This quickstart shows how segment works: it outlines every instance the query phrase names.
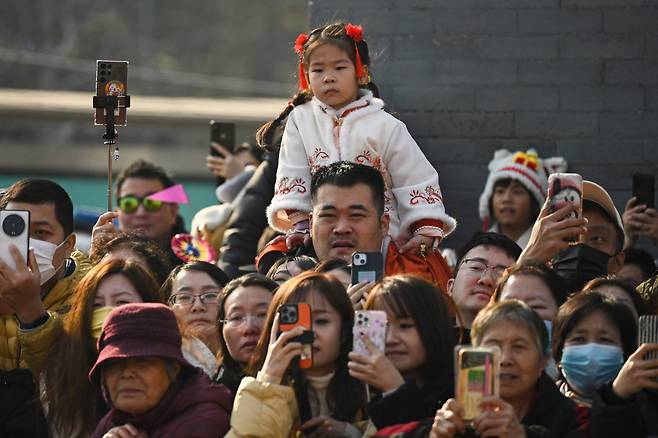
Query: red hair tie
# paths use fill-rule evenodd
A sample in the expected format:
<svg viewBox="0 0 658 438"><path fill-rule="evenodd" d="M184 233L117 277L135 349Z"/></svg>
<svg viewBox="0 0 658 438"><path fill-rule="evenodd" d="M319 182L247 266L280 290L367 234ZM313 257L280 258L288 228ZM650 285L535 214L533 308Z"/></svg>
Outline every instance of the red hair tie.
<svg viewBox="0 0 658 438"><path fill-rule="evenodd" d="M305 73L303 63L303 57L305 46L309 39L309 35L302 33L298 35L295 41L294 50L299 56L299 67L298 71L299 79L299 86L300 90L305 90L309 88L308 82Z"/></svg>
<svg viewBox="0 0 658 438"><path fill-rule="evenodd" d="M356 69L356 74L359 79L365 76L365 73L361 59L358 47L358 42L363 41L363 30L362 26L356 25L350 23L345 26L347 36L353 39L355 45Z"/></svg>

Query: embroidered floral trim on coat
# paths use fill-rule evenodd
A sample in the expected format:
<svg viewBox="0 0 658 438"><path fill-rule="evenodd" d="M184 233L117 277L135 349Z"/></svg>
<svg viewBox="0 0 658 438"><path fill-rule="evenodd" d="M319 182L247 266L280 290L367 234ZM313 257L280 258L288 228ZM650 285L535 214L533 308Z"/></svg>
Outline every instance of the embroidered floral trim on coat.
<svg viewBox="0 0 658 438"><path fill-rule="evenodd" d="M411 205L415 205L421 202L426 202L424 203L431 204L442 203L442 197L440 191L431 186L427 186L425 189L425 193L422 193L418 190L413 190L410 194L411 198L409 202Z"/></svg>
<svg viewBox="0 0 658 438"><path fill-rule="evenodd" d="M279 182L276 187L275 191L275 195L284 195L295 191L299 193L306 193L307 189L306 187L306 182L301 178L297 178L291 181L288 177L283 177Z"/></svg>

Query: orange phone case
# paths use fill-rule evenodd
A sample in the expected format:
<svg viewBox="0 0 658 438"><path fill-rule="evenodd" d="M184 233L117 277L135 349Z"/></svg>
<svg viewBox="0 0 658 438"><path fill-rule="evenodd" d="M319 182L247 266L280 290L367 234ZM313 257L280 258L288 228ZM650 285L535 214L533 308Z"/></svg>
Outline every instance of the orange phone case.
<svg viewBox="0 0 658 438"><path fill-rule="evenodd" d="M312 317L310 304L305 303L299 303L295 304L283 304L279 310L280 318L279 328L280 332L289 331L299 326L303 327L307 331L312 331ZM310 343L304 343L304 351L301 356L299 362L299 368L311 368L313 363L312 356L312 342ZM285 309L291 309L288 311Z"/></svg>

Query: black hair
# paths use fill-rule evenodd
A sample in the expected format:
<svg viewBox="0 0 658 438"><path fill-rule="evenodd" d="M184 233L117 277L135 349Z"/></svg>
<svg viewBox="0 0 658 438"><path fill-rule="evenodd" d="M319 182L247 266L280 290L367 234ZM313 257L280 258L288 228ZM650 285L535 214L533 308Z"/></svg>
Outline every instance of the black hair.
<svg viewBox="0 0 658 438"><path fill-rule="evenodd" d="M120 196L122 186L127 178L156 179L160 181L164 188L168 188L174 186L175 182L171 176L161 167L141 159L140 159L132 163L119 174L117 178L117 187L116 191L117 203Z"/></svg>
<svg viewBox="0 0 658 438"><path fill-rule="evenodd" d="M594 291L581 291L572 295L560 308L553 324L553 340L552 351L556 362L560 362L565 342L568 336L581 320L596 311L601 311L619 330L625 360L637 349L637 323L631 311L627 306L602 295Z"/></svg>
<svg viewBox="0 0 658 438"><path fill-rule="evenodd" d="M309 58L314 49L324 44L332 44L344 50L354 65L356 65L356 54L355 43L358 48L360 58L363 66L370 66L370 56L367 43L363 40L356 42L346 33L346 24L338 22L317 28L311 31L308 39L303 48L303 57L304 71L308 69ZM271 150L275 147L274 137L277 130L281 126L295 106L301 105L312 99L312 93L308 90L302 90L293 96L291 100L278 117L259 128L256 134L256 140L259 146ZM368 75L367 83L359 86L373 91L374 97L379 97L379 90L372 80L371 75Z"/></svg>
<svg viewBox="0 0 658 438"><path fill-rule="evenodd" d="M624 250L625 256L624 265L636 265L641 271L645 280L651 277L656 271L656 265L654 259L647 251L637 248L631 247Z"/></svg>
<svg viewBox="0 0 658 438"><path fill-rule="evenodd" d="M174 266L167 255L154 241L140 233L132 232L128 233L124 232L120 233L108 241L95 242L92 246L90 253L90 260L92 264L98 264L106 254L125 249L136 253L144 260L150 273L155 277L159 285L163 285Z"/></svg>
<svg viewBox="0 0 658 438"><path fill-rule="evenodd" d="M268 270L266 277L272 279L278 268L290 262L295 263L301 270L303 272L314 269L318 262L316 259L307 255L291 255L289 256L285 256L280 258L275 262L272 265Z"/></svg>
<svg viewBox="0 0 658 438"><path fill-rule="evenodd" d="M73 202L67 192L58 184L50 180L45 179L27 178L16 182L6 189L0 201L0 209L6 209L8 202L19 202L39 205L50 203L54 203L55 215L56 219L63 229L65 237L73 233L74 229Z"/></svg>
<svg viewBox="0 0 658 438"><path fill-rule="evenodd" d="M351 267L349 263L343 259L337 258L331 258L319 263L314 269L317 272L322 272L327 273L337 269L341 270L348 274L351 274Z"/></svg>
<svg viewBox="0 0 658 438"><path fill-rule="evenodd" d="M588 291L597 291L598 288L604 286L610 286L617 287L626 293L631 300L634 306L638 316L646 315L650 314L649 307L635 288L630 281L622 279L609 275L610 276L599 277L591 280L583 286L583 290Z"/></svg>
<svg viewBox="0 0 658 438"><path fill-rule="evenodd" d="M202 261L195 261L192 262L176 266L171 272L161 288L161 293L164 298L165 302L170 298L173 286L173 282L177 276L182 271L194 271L206 273L218 285L221 290L230 280L228 276L220 268L213 264Z"/></svg>
<svg viewBox="0 0 658 438"><path fill-rule="evenodd" d="M514 265L509 269L505 273L500 279L492 296L492 300L496 302L500 300L500 295L507 282L512 276L519 275L530 275L540 278L548 287L555 302L557 307L561 306L567 299L567 289L563 279L552 269L542 262L530 260L519 264Z"/></svg>
<svg viewBox="0 0 658 438"><path fill-rule="evenodd" d="M500 249L511 258L517 260L521 254L522 250L519 245L508 237L502 234L493 232L477 232L461 249L455 267L455 276L460 268L462 260L469 251L476 247L483 246L495 247Z"/></svg>
<svg viewBox="0 0 658 438"><path fill-rule="evenodd" d="M225 304L229 296L236 290L241 287L257 286L265 289L273 294L279 286L277 283L261 274L257 273L249 273L232 280L224 287L218 299L217 327L219 335L218 362L220 366L219 369L221 374L216 377L235 394L239 386L241 379L245 376L245 371L240 363L235 360L230 354L225 340L223 334L223 327L226 316Z"/></svg>
<svg viewBox="0 0 658 438"><path fill-rule="evenodd" d="M311 198L314 202L318 190L321 186L329 184L344 188L350 188L360 183L367 185L370 189L373 201L377 211L380 216L384 214L385 196L385 185L384 180L380 172L376 169L370 166L346 161L339 161L326 166L320 167L313 176L311 182Z"/></svg>

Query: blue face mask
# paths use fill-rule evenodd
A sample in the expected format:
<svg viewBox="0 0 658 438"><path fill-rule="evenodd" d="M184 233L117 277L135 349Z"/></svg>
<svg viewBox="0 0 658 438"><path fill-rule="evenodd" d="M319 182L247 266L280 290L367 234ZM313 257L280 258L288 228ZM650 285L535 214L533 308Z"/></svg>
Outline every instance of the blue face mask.
<svg viewBox="0 0 658 438"><path fill-rule="evenodd" d="M594 343L564 347L561 362L562 372L571 388L583 396L591 398L599 387L611 381L616 377L624 362L623 351L617 346Z"/></svg>

